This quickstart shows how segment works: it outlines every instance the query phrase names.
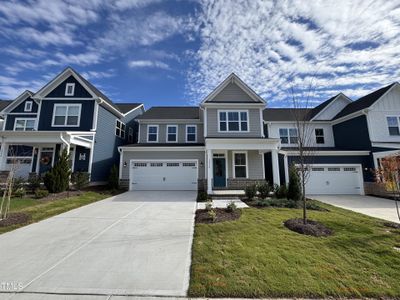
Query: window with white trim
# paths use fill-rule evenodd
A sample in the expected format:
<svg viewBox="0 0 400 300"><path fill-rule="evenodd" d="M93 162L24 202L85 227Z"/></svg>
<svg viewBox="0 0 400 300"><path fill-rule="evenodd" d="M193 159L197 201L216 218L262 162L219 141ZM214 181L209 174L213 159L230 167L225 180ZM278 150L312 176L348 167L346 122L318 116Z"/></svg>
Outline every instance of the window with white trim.
<svg viewBox="0 0 400 300"><path fill-rule="evenodd" d="M279 128L279 133L282 145L283 144L297 144L298 140L298 133L297 128Z"/></svg>
<svg viewBox="0 0 400 300"><path fill-rule="evenodd" d="M248 112L246 111L219 111L219 131L224 132L247 132L248 130Z"/></svg>
<svg viewBox="0 0 400 300"><path fill-rule="evenodd" d="M197 126L195 125L187 125L186 128L186 142L196 142L197 140L196 133L197 135Z"/></svg>
<svg viewBox="0 0 400 300"><path fill-rule="evenodd" d="M178 128L176 125L167 125L167 142L177 142L177 138Z"/></svg>
<svg viewBox="0 0 400 300"><path fill-rule="evenodd" d="M128 141L129 143L133 143L134 134L132 133L134 132L132 127L129 127L128 132Z"/></svg>
<svg viewBox="0 0 400 300"><path fill-rule="evenodd" d="M154 125L148 125L148 129L147 140L149 142L158 142L158 126Z"/></svg>
<svg viewBox="0 0 400 300"><path fill-rule="evenodd" d="M36 120L37 119L28 119L16 118L15 121L14 127L14 131L31 131L35 130Z"/></svg>
<svg viewBox="0 0 400 300"><path fill-rule="evenodd" d="M393 136L397 136L400 135L399 122L399 120L400 118L396 116L388 116L387 118L386 116L387 122L388 127L389 135Z"/></svg>
<svg viewBox="0 0 400 300"><path fill-rule="evenodd" d="M80 122L81 106L81 104L56 104L54 105L52 126L55 127L78 127Z"/></svg>
<svg viewBox="0 0 400 300"><path fill-rule="evenodd" d="M324 132L323 128L316 128L315 130L316 144L323 144L325 143L324 136Z"/></svg>
<svg viewBox="0 0 400 300"><path fill-rule="evenodd" d="M65 96L74 96L75 83L67 83L66 86L65 92Z"/></svg>
<svg viewBox="0 0 400 300"><path fill-rule="evenodd" d="M31 112L32 110L33 102L31 101L27 101L25 102L24 111L27 112Z"/></svg>
<svg viewBox="0 0 400 300"><path fill-rule="evenodd" d="M123 139L125 139L125 137L126 125L124 123L117 119L116 122L115 135Z"/></svg>
<svg viewBox="0 0 400 300"><path fill-rule="evenodd" d="M247 154L244 152L236 152L238 153L234 153L234 178L247 178Z"/></svg>

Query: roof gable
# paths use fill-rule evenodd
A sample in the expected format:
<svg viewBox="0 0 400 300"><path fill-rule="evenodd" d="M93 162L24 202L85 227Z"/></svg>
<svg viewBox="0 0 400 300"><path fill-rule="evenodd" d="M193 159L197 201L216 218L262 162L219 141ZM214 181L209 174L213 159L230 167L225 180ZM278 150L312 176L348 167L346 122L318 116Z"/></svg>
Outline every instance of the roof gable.
<svg viewBox="0 0 400 300"><path fill-rule="evenodd" d="M14 100L6 106L2 112L10 112L17 107L26 100L33 97L33 93L31 91L27 90L26 90L21 94Z"/></svg>
<svg viewBox="0 0 400 300"><path fill-rule="evenodd" d="M92 96L79 82L73 75L71 75L59 84L51 91L44 97L46 98L92 98ZM74 93L72 96L69 96L65 95L66 87L67 83L71 83L75 84Z"/></svg>
<svg viewBox="0 0 400 300"><path fill-rule="evenodd" d="M240 79L236 74L232 73L205 98L202 102L202 104L209 103L252 103L265 104L265 101Z"/></svg>
<svg viewBox="0 0 400 300"><path fill-rule="evenodd" d="M312 120L330 120L336 116L347 104L351 103L351 99L342 93L339 93L319 105L312 110L311 117Z"/></svg>

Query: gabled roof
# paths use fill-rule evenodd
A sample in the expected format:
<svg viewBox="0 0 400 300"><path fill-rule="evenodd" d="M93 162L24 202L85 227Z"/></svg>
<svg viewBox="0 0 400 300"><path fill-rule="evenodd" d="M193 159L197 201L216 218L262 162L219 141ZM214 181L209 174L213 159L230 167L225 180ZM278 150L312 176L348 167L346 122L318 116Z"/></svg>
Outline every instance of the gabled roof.
<svg viewBox="0 0 400 300"><path fill-rule="evenodd" d="M137 117L137 119L144 120L148 119L149 120L159 120L166 119L173 120L200 119L200 107L180 106L157 106L151 108L145 112L141 115Z"/></svg>
<svg viewBox="0 0 400 300"><path fill-rule="evenodd" d="M338 93L338 94L334 96L323 102L317 106L313 108L310 118L312 119L318 116L323 111L332 103L338 98L341 96L343 97L351 103L351 99L342 93Z"/></svg>
<svg viewBox="0 0 400 300"><path fill-rule="evenodd" d="M124 114L125 114L143 105L142 103L114 103L117 108Z"/></svg>
<svg viewBox="0 0 400 300"><path fill-rule="evenodd" d="M312 109L302 108L295 109L289 108L266 108L263 112L263 117L264 121L295 121L298 119L302 121L306 121L310 120L310 116L312 111Z"/></svg>
<svg viewBox="0 0 400 300"><path fill-rule="evenodd" d="M265 104L266 102L246 84L234 73L231 73L228 77L213 90L201 103L202 104L215 102L212 100L230 84L234 83L235 84L246 94L250 97L252 101L231 101L234 103L254 103ZM222 101L225 103L232 103L229 101Z"/></svg>
<svg viewBox="0 0 400 300"><path fill-rule="evenodd" d="M25 100L30 97L33 97L34 93L28 90L26 90L18 96L15 100L11 101L10 102L9 104L1 109L1 111L9 112L10 111L16 107Z"/></svg>
<svg viewBox="0 0 400 300"><path fill-rule="evenodd" d="M379 89L366 95L362 97L357 100L350 103L341 111L333 118L337 119L362 110L369 107L382 97L382 96L394 86L399 83L396 82L389 85Z"/></svg>
<svg viewBox="0 0 400 300"><path fill-rule="evenodd" d="M12 100L0 100L0 111L1 111L7 107L11 102L12 104Z"/></svg>

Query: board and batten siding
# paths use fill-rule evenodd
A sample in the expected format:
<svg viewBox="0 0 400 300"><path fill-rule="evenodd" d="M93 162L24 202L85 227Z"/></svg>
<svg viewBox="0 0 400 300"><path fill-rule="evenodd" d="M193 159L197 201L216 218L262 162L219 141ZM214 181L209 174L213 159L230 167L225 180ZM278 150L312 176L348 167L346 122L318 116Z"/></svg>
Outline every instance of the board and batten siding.
<svg viewBox="0 0 400 300"><path fill-rule="evenodd" d="M129 172L130 160L141 159L158 160L162 160L177 159L175 160L184 159L189 159L198 160L199 175L198 179L205 179L205 167L204 169L205 161L205 152L203 151L150 151L128 151L124 150L121 155L124 162L127 162L127 166L122 168L121 176L122 175L121 179L125 179L125 180L129 179Z"/></svg>
<svg viewBox="0 0 400 300"><path fill-rule="evenodd" d="M211 102L247 102L254 103L254 100L236 84L231 82L219 93L215 96Z"/></svg>
<svg viewBox="0 0 400 300"><path fill-rule="evenodd" d="M368 129L369 127L370 138L372 142L400 142L400 136L391 136L389 133L386 117L391 116L395 116L400 117L400 87L395 86L385 95L375 103L367 113Z"/></svg>
<svg viewBox="0 0 400 300"><path fill-rule="evenodd" d="M30 97L29 97L23 101L14 108L10 113L37 113L38 109L38 104ZM25 103L28 101L32 102L32 107L31 111L25 111Z"/></svg>
<svg viewBox="0 0 400 300"><path fill-rule="evenodd" d="M248 178L251 179L262 179L263 177L263 161L262 154L259 154L259 152L255 150L248 150L247 153L248 173L249 171ZM233 178L233 152L242 152L239 150L235 151L228 151L228 156L227 161L228 171L227 178Z"/></svg>
<svg viewBox="0 0 400 300"><path fill-rule="evenodd" d="M258 137L258 138L262 136L262 131L260 119L260 108L207 108L207 137L218 137L222 138L227 137ZM248 126L249 132L218 132L218 110L224 111L235 110L248 110Z"/></svg>
<svg viewBox="0 0 400 300"><path fill-rule="evenodd" d="M316 120L330 120L334 118L343 108L349 104L349 100L347 99L342 95L338 97L323 110L318 116L319 117L314 119Z"/></svg>
<svg viewBox="0 0 400 300"><path fill-rule="evenodd" d="M158 138L158 143L166 143L166 137L167 125L178 125L178 143L186 143L186 125L197 125L197 139L196 143L204 143L203 124L195 123L176 123L172 122L167 124L165 123L161 124L153 122L151 123L141 123L139 128L140 132L140 139L139 143L147 143L147 129L148 125L158 125L159 129Z"/></svg>
<svg viewBox="0 0 400 300"><path fill-rule="evenodd" d="M10 114L12 113L8 114L7 115L5 127L5 130L14 130L15 119L17 118L28 119L35 119L37 123L37 114ZM36 125L37 127L37 124Z"/></svg>

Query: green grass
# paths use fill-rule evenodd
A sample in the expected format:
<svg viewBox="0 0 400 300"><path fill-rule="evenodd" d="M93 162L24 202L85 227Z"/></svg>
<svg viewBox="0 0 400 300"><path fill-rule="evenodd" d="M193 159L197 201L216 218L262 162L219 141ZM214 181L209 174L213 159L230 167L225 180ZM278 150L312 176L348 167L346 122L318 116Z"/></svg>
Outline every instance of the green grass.
<svg viewBox="0 0 400 300"><path fill-rule="evenodd" d="M30 224L70 210L85 205L104 199L111 196L111 194L105 193L99 193L91 191L87 192L83 192L81 195L62 199L52 200L44 200L28 198L11 198L10 211L13 212L21 212L29 214L31 218L28 224ZM10 231L23 226L26 226L27 224L21 224L3 227L0 227L0 234L6 232Z"/></svg>
<svg viewBox="0 0 400 300"><path fill-rule="evenodd" d="M335 231L333 236L322 238L301 235L287 229L282 223L288 219L301 216L301 210L295 209L272 208L260 209L253 208L245 209L240 219L236 221L212 224L196 224L194 238L189 296L221 297L384 297L400 297L400 253L392 248L400 245L400 230L391 230L382 225L383 221L327 205L319 204L331 210L327 212L310 211L308 216L312 219L320 221Z"/></svg>

